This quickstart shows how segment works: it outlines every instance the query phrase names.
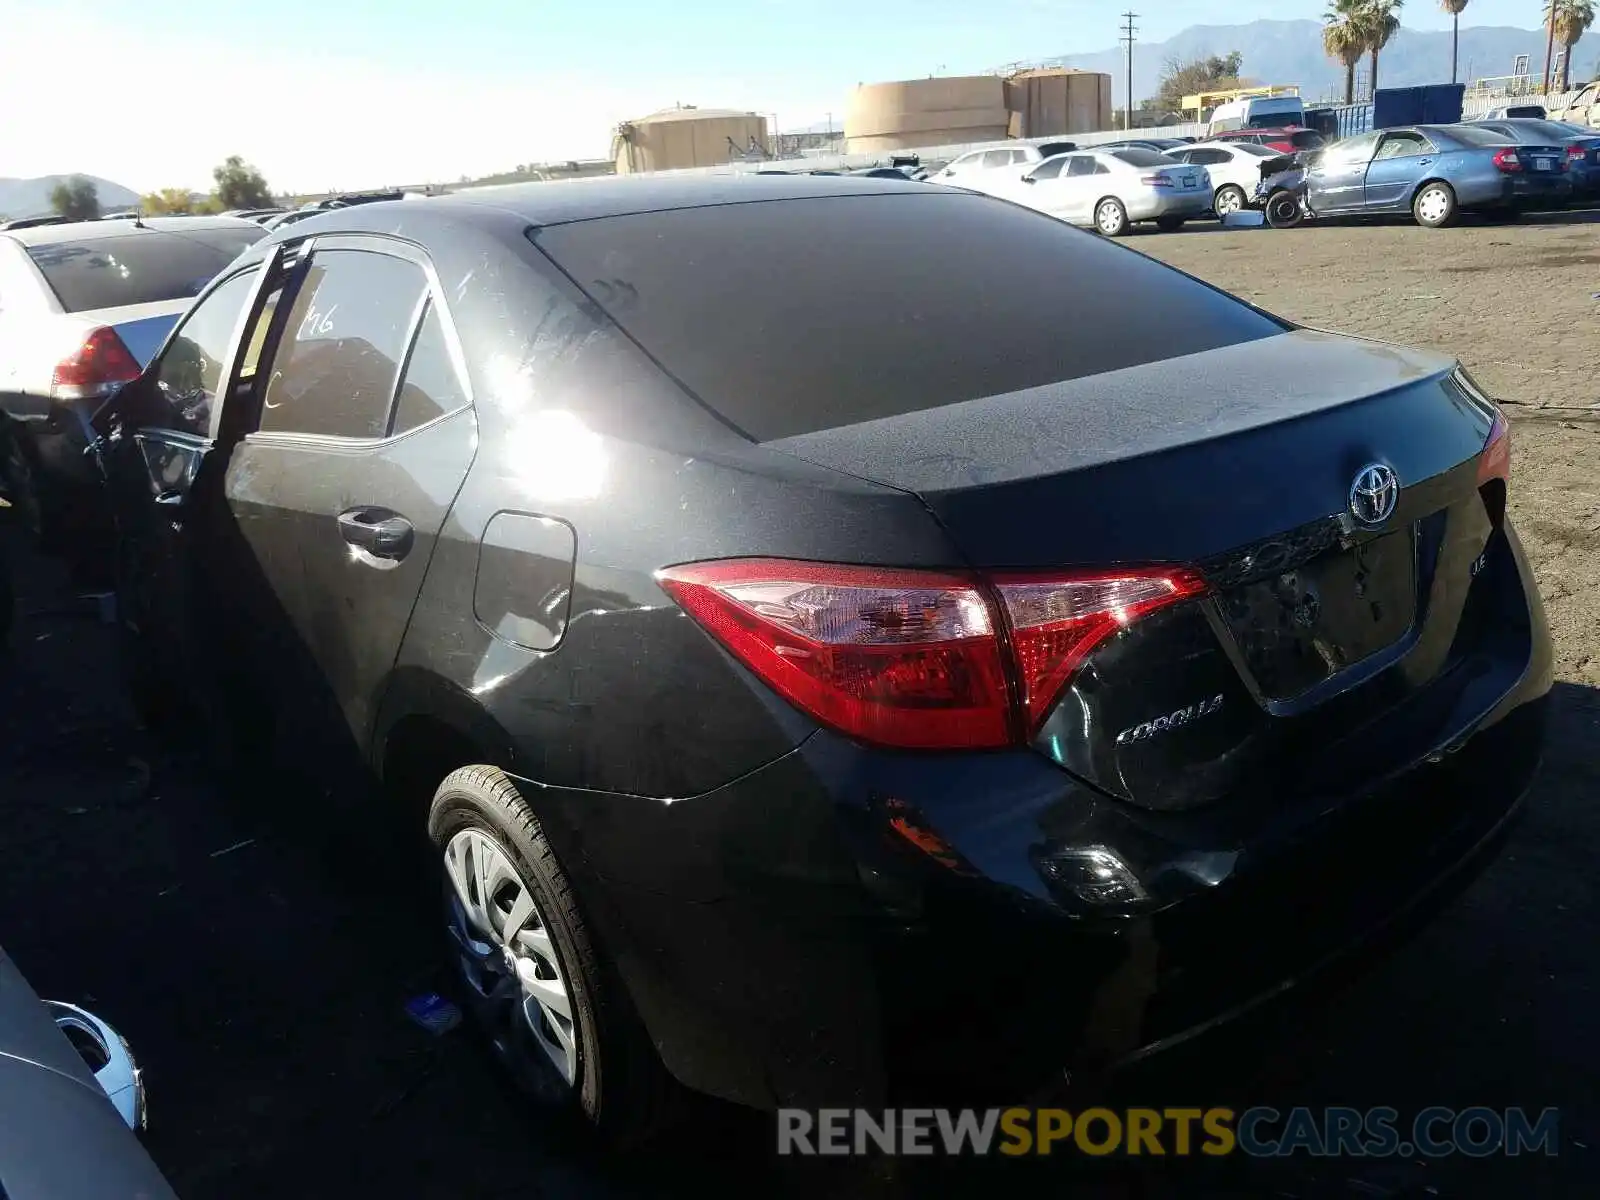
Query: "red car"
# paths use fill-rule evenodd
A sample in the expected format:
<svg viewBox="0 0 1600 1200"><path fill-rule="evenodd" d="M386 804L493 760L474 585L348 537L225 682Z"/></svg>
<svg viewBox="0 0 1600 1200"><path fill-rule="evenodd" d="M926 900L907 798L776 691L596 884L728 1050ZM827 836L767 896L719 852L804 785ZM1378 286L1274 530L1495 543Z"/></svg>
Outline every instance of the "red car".
<svg viewBox="0 0 1600 1200"><path fill-rule="evenodd" d="M1275 150L1282 154L1290 154L1298 150L1317 149L1326 144L1322 135L1314 130L1296 126L1264 129L1248 128L1215 134L1208 140L1220 142L1248 142L1262 145Z"/></svg>

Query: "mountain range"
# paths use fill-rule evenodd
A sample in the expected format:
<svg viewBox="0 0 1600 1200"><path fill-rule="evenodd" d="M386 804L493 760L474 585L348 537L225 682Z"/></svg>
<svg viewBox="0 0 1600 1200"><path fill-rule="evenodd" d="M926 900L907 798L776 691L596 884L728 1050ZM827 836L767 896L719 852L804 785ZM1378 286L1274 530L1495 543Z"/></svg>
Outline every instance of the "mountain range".
<svg viewBox="0 0 1600 1200"><path fill-rule="evenodd" d="M0 177L0 214L13 218L17 218L48 214L51 210L50 196L54 187L72 177L67 175L51 175L28 179ZM138 194L124 186L102 178L90 175L85 177L95 184L100 205L104 212L133 207L140 199Z"/></svg>
<svg viewBox="0 0 1600 1200"><path fill-rule="evenodd" d="M1322 51L1322 23L1312 20L1260 20L1240 25L1201 25L1189 27L1163 42L1136 42L1134 47L1133 88L1136 100L1155 95L1165 65L1172 59L1184 62L1238 50L1242 56L1242 75L1265 84L1298 84L1306 97L1343 99L1343 68ZM1546 46L1544 30L1491 26L1463 26L1460 30L1458 79L1511 75L1517 55L1529 55L1534 76L1541 74ZM1450 80L1451 32L1403 28L1379 55L1379 86L1406 86ZM1121 106L1126 88L1126 50L1115 47L1098 52L1064 56L1049 63L1111 74L1115 104ZM1572 84L1600 75L1600 35L1590 35L1574 47Z"/></svg>

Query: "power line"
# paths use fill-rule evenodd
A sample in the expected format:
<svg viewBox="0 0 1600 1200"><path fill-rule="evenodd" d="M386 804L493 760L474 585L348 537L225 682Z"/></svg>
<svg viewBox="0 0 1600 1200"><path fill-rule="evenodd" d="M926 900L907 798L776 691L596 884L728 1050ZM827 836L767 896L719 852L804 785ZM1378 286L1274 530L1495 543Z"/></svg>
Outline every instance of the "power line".
<svg viewBox="0 0 1600 1200"><path fill-rule="evenodd" d="M1121 14L1124 22L1119 40L1127 46L1126 71L1125 120L1124 126L1127 131L1132 129L1133 90L1133 51L1137 30L1134 22L1139 14L1129 11Z"/></svg>

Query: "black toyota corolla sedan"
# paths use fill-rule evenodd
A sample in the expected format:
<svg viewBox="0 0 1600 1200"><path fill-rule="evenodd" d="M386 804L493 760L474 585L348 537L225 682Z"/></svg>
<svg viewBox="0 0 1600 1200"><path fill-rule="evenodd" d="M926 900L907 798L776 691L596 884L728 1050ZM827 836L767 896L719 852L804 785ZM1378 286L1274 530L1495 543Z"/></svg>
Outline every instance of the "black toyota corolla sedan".
<svg viewBox="0 0 1600 1200"><path fill-rule="evenodd" d="M675 1083L757 1107L1022 1097L1070 1069L1112 1067L1252 1005L1473 875L1518 806L1539 759L1551 654L1540 598L1507 515L1509 433L1498 409L1451 360L1301 328L1111 242L994 198L881 178L750 177L538 185L329 212L270 235L202 296L150 367L96 418L121 524L120 606L137 694L156 712L187 700L239 759L271 755L329 781L352 754L395 821L429 840L461 992L518 1073L620 1138L652 1124ZM299 787L279 794L314 829L329 799Z"/></svg>

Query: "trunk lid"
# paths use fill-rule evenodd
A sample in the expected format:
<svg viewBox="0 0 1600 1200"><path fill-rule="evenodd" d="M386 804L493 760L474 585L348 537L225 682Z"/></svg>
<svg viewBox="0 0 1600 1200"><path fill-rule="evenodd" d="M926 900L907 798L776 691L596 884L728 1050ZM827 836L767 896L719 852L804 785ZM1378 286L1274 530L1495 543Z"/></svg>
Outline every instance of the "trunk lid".
<svg viewBox="0 0 1600 1200"><path fill-rule="evenodd" d="M146 366L159 350L169 332L192 303L191 299L185 298L74 313L73 318L81 330L86 331L102 326L109 326L114 330L141 367Z"/></svg>
<svg viewBox="0 0 1600 1200"><path fill-rule="evenodd" d="M1423 700L1475 652L1473 583L1499 518L1479 492L1478 465L1495 413L1456 379L1453 362L1435 355L1307 330L1068 382L765 443L770 448L914 493L928 505L974 568L1065 573L1131 563L1198 565L1212 593L1136 622L1095 651L1036 735L1036 748L1112 794L1149 807L1182 808L1249 791L1274 792L1382 713L1406 708L1414 718L1389 739L1401 760L1427 753L1448 734L1449 703L1422 717ZM1380 776L1387 758L1376 752L1362 755L1357 771ZM1350 761L1333 760L1316 786L1349 776Z"/></svg>
<svg viewBox="0 0 1600 1200"><path fill-rule="evenodd" d="M1553 145L1520 145L1516 148L1518 158L1524 170L1535 174L1546 174L1558 172L1565 169L1567 163L1565 147Z"/></svg>

